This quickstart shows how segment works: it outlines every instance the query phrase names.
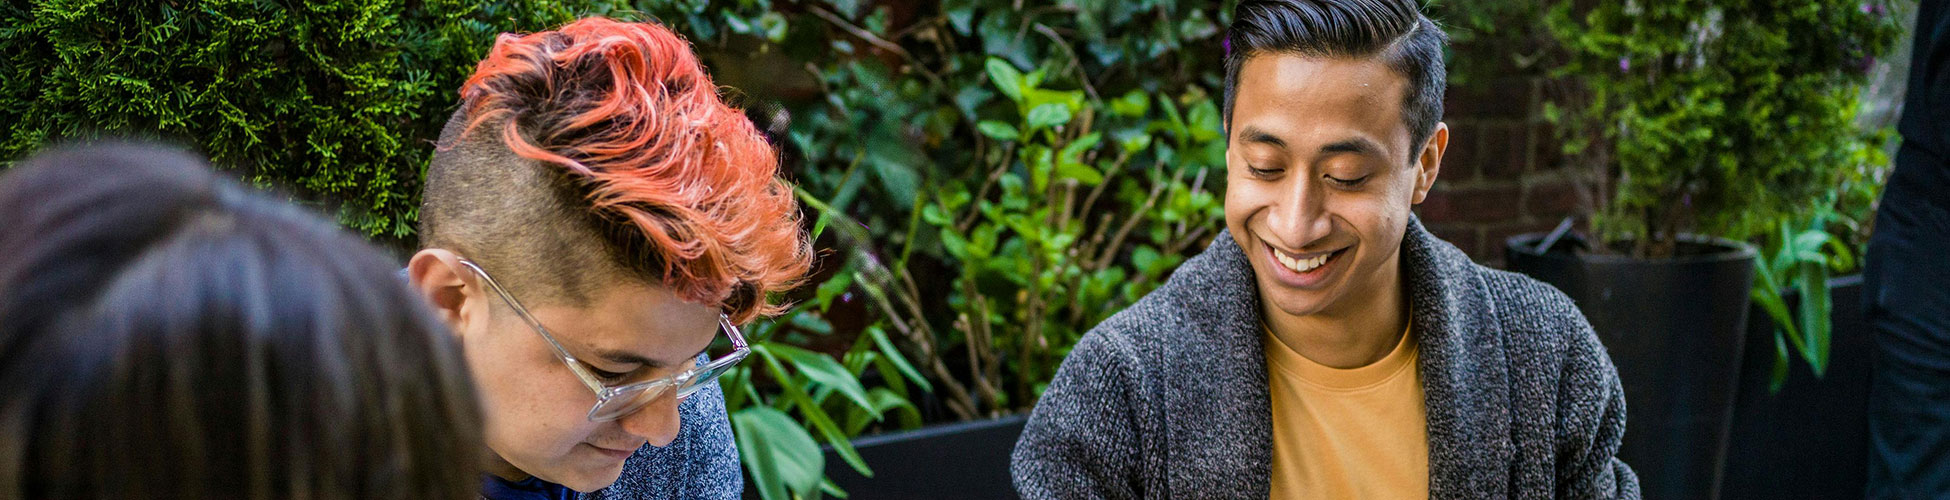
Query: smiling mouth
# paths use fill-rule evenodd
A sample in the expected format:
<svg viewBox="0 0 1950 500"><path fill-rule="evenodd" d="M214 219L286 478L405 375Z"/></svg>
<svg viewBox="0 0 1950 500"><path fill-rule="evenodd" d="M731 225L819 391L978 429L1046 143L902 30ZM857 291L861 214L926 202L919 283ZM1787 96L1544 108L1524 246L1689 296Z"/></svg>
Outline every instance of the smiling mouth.
<svg viewBox="0 0 1950 500"><path fill-rule="evenodd" d="M1307 273L1327 264L1346 249L1329 252L1322 252L1302 254L1294 254L1282 251L1268 244L1267 247L1276 262L1291 271L1298 273Z"/></svg>

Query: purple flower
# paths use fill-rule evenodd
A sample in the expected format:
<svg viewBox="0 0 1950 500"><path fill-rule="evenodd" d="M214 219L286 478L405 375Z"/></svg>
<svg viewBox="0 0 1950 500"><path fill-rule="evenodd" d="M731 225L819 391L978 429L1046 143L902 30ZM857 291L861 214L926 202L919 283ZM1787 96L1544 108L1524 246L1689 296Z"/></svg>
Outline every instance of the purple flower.
<svg viewBox="0 0 1950 500"><path fill-rule="evenodd" d="M850 303L852 299L853 295L850 291L843 294L840 299L842 303Z"/></svg>
<svg viewBox="0 0 1950 500"><path fill-rule="evenodd" d="M1629 72L1630 68L1630 62L1629 57L1620 57L1618 63L1620 72L1623 73Z"/></svg>

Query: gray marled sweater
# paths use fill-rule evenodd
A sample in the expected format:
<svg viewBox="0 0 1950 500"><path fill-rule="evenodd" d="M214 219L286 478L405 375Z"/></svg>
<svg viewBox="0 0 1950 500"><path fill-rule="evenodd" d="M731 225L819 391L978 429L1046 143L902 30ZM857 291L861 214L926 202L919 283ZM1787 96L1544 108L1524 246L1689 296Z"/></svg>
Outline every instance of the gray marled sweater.
<svg viewBox="0 0 1950 500"><path fill-rule="evenodd" d="M1026 499L1116 498L1120 499L1265 498L1269 495L1271 436L1268 383L1261 342L1258 300L1251 267L1230 234L1222 232L1204 253L1186 262L1158 289L1091 330L1071 352L1034 411L1013 454L1014 483ZM1430 498L1639 498L1636 475L1614 456L1625 428L1623 389L1601 343L1574 304L1556 289L1519 275L1481 267L1410 220L1401 254L1426 401Z"/></svg>

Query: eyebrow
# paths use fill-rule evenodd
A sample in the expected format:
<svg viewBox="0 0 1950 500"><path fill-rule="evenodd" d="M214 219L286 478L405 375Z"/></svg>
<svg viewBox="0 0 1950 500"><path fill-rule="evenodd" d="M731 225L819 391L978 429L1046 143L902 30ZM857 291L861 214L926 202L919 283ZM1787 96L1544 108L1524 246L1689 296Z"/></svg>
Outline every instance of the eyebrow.
<svg viewBox="0 0 1950 500"><path fill-rule="evenodd" d="M591 347L597 357L614 363L627 364L637 364L654 369L666 367L668 363L650 358L631 352ZM689 360L701 355L709 349L709 344L704 349L684 359Z"/></svg>
<svg viewBox="0 0 1950 500"><path fill-rule="evenodd" d="M1377 156L1381 154L1382 149L1376 142L1364 137L1354 137L1323 145L1318 152L1322 154L1347 153L1363 154ZM1283 149L1287 148L1287 142L1272 134L1254 127L1248 127L1241 130L1240 141L1247 143L1263 144Z"/></svg>
<svg viewBox="0 0 1950 500"><path fill-rule="evenodd" d="M1241 131L1241 142L1262 144L1284 149L1287 147L1285 141L1278 137L1257 128L1250 126Z"/></svg>
<svg viewBox="0 0 1950 500"><path fill-rule="evenodd" d="M1363 137L1356 137L1338 141L1325 145L1320 149L1320 153L1351 153L1373 155L1379 156L1381 148L1371 140Z"/></svg>

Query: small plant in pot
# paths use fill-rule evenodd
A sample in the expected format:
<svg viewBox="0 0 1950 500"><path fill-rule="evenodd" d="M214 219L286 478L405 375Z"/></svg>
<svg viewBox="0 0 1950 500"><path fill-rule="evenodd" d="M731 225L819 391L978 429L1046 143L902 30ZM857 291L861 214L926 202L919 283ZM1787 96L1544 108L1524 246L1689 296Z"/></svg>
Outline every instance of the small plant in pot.
<svg viewBox="0 0 1950 500"><path fill-rule="evenodd" d="M1820 0L1785 5L1725 0L1555 5L1546 17L1547 25L1561 47L1554 98L1544 113L1556 126L1573 161L1604 169L1590 187L1595 206L1590 238L1564 237L1568 224L1552 234L1518 236L1505 243L1509 267L1557 286L1577 301L1610 352L1624 383L1631 426L1619 455L1638 470L1648 498L1716 497L1755 272L1756 249L1741 240L1767 233L1827 199L1870 140L1853 125L1867 64L1892 45L1899 29L1878 7L1854 1Z"/></svg>

